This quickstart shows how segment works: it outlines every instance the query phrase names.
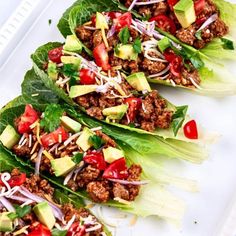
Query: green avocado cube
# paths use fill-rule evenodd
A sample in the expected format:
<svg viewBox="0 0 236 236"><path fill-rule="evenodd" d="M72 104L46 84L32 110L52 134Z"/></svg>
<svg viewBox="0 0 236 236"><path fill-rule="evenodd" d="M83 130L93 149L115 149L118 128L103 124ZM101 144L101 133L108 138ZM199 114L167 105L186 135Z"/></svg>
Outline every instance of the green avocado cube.
<svg viewBox="0 0 236 236"><path fill-rule="evenodd" d="M51 160L51 165L54 172L55 176L62 176L67 174L68 173L75 167L76 163L73 162L71 158L72 157L66 156L64 157Z"/></svg>
<svg viewBox="0 0 236 236"><path fill-rule="evenodd" d="M93 146L89 139L94 135L94 132L89 129L90 128L85 127L82 132L78 139L77 139L76 143L84 152L88 150L89 148Z"/></svg>
<svg viewBox="0 0 236 236"><path fill-rule="evenodd" d="M64 126L71 131L75 132L76 133L80 131L81 129L81 124L78 122L67 116L62 116L60 119L63 125Z"/></svg>
<svg viewBox="0 0 236 236"><path fill-rule="evenodd" d="M53 213L51 206L45 201L46 202L41 202L34 206L33 210L39 221L43 224L49 229L51 230L54 226L56 222L56 220Z"/></svg>
<svg viewBox="0 0 236 236"><path fill-rule="evenodd" d="M124 157L124 152L122 150L112 147L107 147L109 148L104 148L103 151L104 158L106 162L111 163L116 160L121 158Z"/></svg>
<svg viewBox="0 0 236 236"><path fill-rule="evenodd" d="M10 215L10 212L4 212L0 214L0 232L9 232L13 231L13 222L8 216L9 213Z"/></svg>
<svg viewBox="0 0 236 236"><path fill-rule="evenodd" d="M0 140L2 143L6 148L10 149L16 144L17 144L20 138L19 134L16 131L11 125L7 125L6 128L5 128L0 136Z"/></svg>
<svg viewBox="0 0 236 236"><path fill-rule="evenodd" d="M56 63L49 61L47 71L49 78L51 78L53 80L57 80L58 76L57 66Z"/></svg>
<svg viewBox="0 0 236 236"><path fill-rule="evenodd" d="M179 22L183 28L187 28L188 27L193 23L196 21L196 16L194 7L194 3L193 0L180 0L174 7L174 12Z"/></svg>
<svg viewBox="0 0 236 236"><path fill-rule="evenodd" d="M133 45L131 44L120 45L122 44L118 45L117 46L115 50L114 56L115 54L115 56L124 60L137 60L138 56L138 53L135 52L133 48Z"/></svg>
<svg viewBox="0 0 236 236"><path fill-rule="evenodd" d="M98 86L99 85L75 85L71 87L69 93L69 97L71 98L75 98L89 93L94 92L95 92Z"/></svg>
<svg viewBox="0 0 236 236"><path fill-rule="evenodd" d="M73 56L61 56L61 62L64 64L72 64L74 69L77 70L79 69L81 63L81 59L77 57Z"/></svg>
<svg viewBox="0 0 236 236"><path fill-rule="evenodd" d="M151 91L151 88L144 73L143 72L140 72L132 74L130 76L126 77L127 82L135 89L138 91L143 91L145 90L149 92Z"/></svg>
<svg viewBox="0 0 236 236"><path fill-rule="evenodd" d="M166 37L162 38L162 39L157 42L159 43L157 43L159 48L161 52L163 52L168 48L170 47L170 40Z"/></svg>
<svg viewBox="0 0 236 236"><path fill-rule="evenodd" d="M110 28L108 26L108 24L105 17L102 13L97 12L96 15L96 29L106 29Z"/></svg>
<svg viewBox="0 0 236 236"><path fill-rule="evenodd" d="M66 38L65 45L63 47L64 50L67 51L76 52L80 53L82 49L82 45L81 43L75 35L68 35Z"/></svg>
<svg viewBox="0 0 236 236"><path fill-rule="evenodd" d="M116 106L103 109L102 113L103 113L104 116L107 116L107 120L118 120L122 119L125 114L126 113L128 109L128 105L124 104Z"/></svg>

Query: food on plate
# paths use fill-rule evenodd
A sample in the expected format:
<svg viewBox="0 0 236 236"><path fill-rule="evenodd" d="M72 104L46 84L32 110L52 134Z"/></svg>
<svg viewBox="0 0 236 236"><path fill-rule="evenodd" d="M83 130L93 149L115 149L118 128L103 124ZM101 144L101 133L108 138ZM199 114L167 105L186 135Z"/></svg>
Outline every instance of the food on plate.
<svg viewBox="0 0 236 236"><path fill-rule="evenodd" d="M80 47L70 51L81 53L85 57L89 59L88 55L93 56L96 65L106 72L111 72L118 71L128 76L134 73L143 72L149 82L162 84L175 87L179 87L198 92L202 94L214 96L222 96L235 94L236 88L236 84L232 74L220 63L217 53L221 55L220 59L236 59L236 53L234 49L233 42L229 39L214 40L200 51L193 47L183 43L170 34L156 28L156 21L151 21L138 17L137 14L132 15L131 12L122 12L114 6L112 12L104 8L104 12L96 12L96 8L90 9L90 1L81 5L88 10L86 15L82 14L79 6L75 5L70 8L65 12L64 17L58 24L60 31L67 37L66 42L76 35L80 43ZM176 27L174 23L171 25L165 15L157 15L157 17L170 32L175 31ZM156 3L150 0L151 5L143 6L147 8L154 4L168 4L163 1ZM72 36L64 29L69 27L74 35ZM191 16L193 14L186 14Z"/></svg>
<svg viewBox="0 0 236 236"><path fill-rule="evenodd" d="M67 195L57 188L56 189L46 180L37 175L31 174L27 176L26 173L22 172L19 169L15 168L10 172L5 171L0 173L0 187L1 191L0 204L0 235L21 235L38 236L63 235L67 236L74 235L107 235L101 222L84 207L81 199Z"/></svg>

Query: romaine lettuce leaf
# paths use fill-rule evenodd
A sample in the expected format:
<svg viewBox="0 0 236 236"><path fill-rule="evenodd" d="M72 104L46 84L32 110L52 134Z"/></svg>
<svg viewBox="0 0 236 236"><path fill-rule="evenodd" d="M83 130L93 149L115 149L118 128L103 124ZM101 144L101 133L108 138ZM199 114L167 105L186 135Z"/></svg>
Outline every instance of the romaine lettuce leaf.
<svg viewBox="0 0 236 236"><path fill-rule="evenodd" d="M171 142L175 139L169 139L158 136L154 136L144 131L133 132L133 128L130 128L126 126L118 127L91 118L84 113L78 112L78 108L74 108L71 106L67 106L67 113L76 119L81 123L92 128L102 126L103 132L112 137L116 140L126 143L143 155L154 154L160 154L171 157L179 158L190 161L194 163L200 163L207 158L208 152L202 147L196 144L189 143L184 141L176 140L176 142ZM56 94L53 83L53 86L49 88L43 83L40 77L35 75L33 71L31 71L26 73L25 79L22 85L22 91L23 95L29 104L30 103L40 105L40 103L44 104L48 102L51 102L50 98L54 98L53 94ZM37 93L39 95L31 97L30 90L33 94ZM43 96L44 94L48 94L49 99ZM125 127L127 130L126 132L122 132ZM34 86L34 84L41 85L39 86ZM31 90L35 87L35 91ZM184 148L181 148L183 144Z"/></svg>

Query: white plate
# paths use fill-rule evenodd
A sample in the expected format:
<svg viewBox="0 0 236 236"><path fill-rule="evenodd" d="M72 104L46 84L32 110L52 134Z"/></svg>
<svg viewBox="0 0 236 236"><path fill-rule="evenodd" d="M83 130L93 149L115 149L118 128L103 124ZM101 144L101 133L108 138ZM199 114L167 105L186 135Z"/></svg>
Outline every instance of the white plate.
<svg viewBox="0 0 236 236"><path fill-rule="evenodd" d="M185 175L189 178L198 180L200 188L200 192L195 194L178 191L174 189L174 192L185 200L187 204L187 210L183 222L182 229L177 229L160 220L150 217L146 219L138 219L137 223L132 227L124 227L117 230L116 236L155 236L232 236L236 234L236 220L232 225L232 219L227 220L229 216L234 202L234 198L236 183L236 143L235 139L236 129L236 97L231 97L218 99L203 97L188 93L182 90L177 90L163 87L159 89L163 95L171 101L177 104L188 104L190 114L207 129L220 133L222 136L219 142L213 146L210 158L202 165L198 166L178 161L173 161L170 163L177 174ZM13 39L14 43L10 43L3 53L0 57L0 105L2 106L8 101L20 94L20 85L26 71L31 68L30 54L40 45L50 41L64 40L56 28L56 24L64 11L74 1L70 0L36 1L32 0L33 4L38 4L28 16ZM49 27L48 20L52 18L52 23ZM233 211L232 214L235 220L235 214Z"/></svg>

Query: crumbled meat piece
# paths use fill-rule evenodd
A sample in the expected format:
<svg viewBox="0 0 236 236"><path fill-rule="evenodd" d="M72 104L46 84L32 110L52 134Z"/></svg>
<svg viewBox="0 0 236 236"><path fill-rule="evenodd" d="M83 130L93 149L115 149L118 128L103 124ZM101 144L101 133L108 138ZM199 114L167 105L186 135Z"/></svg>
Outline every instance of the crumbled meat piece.
<svg viewBox="0 0 236 236"><path fill-rule="evenodd" d="M78 37L82 42L86 41L90 41L93 36L93 31L87 29L83 26L80 26L76 28L76 33Z"/></svg>
<svg viewBox="0 0 236 236"><path fill-rule="evenodd" d="M102 109L98 107L92 107L88 109L87 110L87 114L100 120L103 120L104 118L103 114L102 113Z"/></svg>
<svg viewBox="0 0 236 236"><path fill-rule="evenodd" d="M152 9L146 6L143 6L139 8L138 11L140 15L149 16L153 15L152 14Z"/></svg>
<svg viewBox="0 0 236 236"><path fill-rule="evenodd" d="M140 165L134 164L133 165L132 164L128 170L128 173L129 175L127 179L129 181L136 181L140 180L140 176L142 172L142 167Z"/></svg>
<svg viewBox="0 0 236 236"><path fill-rule="evenodd" d="M93 41L93 46L94 48L102 43L103 41L101 30L97 30L95 31L94 32L92 37Z"/></svg>
<svg viewBox="0 0 236 236"><path fill-rule="evenodd" d="M114 183L113 185L113 189L112 189L114 197L114 198L118 197L120 198L128 201L129 199L129 192L124 185L122 185L118 183Z"/></svg>
<svg viewBox="0 0 236 236"><path fill-rule="evenodd" d="M134 40L139 37L139 32L136 30L132 28L129 29L130 35L132 38Z"/></svg>
<svg viewBox="0 0 236 236"><path fill-rule="evenodd" d="M26 158L30 156L31 148L28 146L27 145L21 146L17 144L18 145L15 145L12 149L12 150L16 155L20 157L24 157Z"/></svg>
<svg viewBox="0 0 236 236"><path fill-rule="evenodd" d="M193 80L196 84L200 84L200 79L199 74L197 70L194 70L190 71L185 68L183 68L181 72L182 76L181 81L182 79L182 84L186 86L192 86L193 84L191 80Z"/></svg>
<svg viewBox="0 0 236 236"><path fill-rule="evenodd" d="M107 39L108 43L109 47L110 45L109 51L113 50L116 45L117 45L119 41L119 37L118 39L117 35L114 35L112 36Z"/></svg>
<svg viewBox="0 0 236 236"><path fill-rule="evenodd" d="M46 194L52 196L54 192L54 188L49 184L47 180L43 179L43 181L39 176L35 175L31 175L31 177L26 179L26 183L25 181L24 185L29 191L41 196L44 196Z"/></svg>
<svg viewBox="0 0 236 236"><path fill-rule="evenodd" d="M161 115L158 116L158 118L155 123L156 123L156 126L162 129L166 129L170 127L170 125L172 118L172 112L168 111L164 111Z"/></svg>
<svg viewBox="0 0 236 236"><path fill-rule="evenodd" d="M167 2L161 2L154 4L153 7L154 12L153 15L156 16L162 14L166 14L168 10L169 9L168 4Z"/></svg>
<svg viewBox="0 0 236 236"><path fill-rule="evenodd" d="M102 132L99 130L100 131L96 131L96 135L100 137L101 139L105 141L106 145L110 146L115 147L117 146L115 141L107 135Z"/></svg>
<svg viewBox="0 0 236 236"><path fill-rule="evenodd" d="M71 190L76 191L78 190L78 186L77 182L72 179L70 179L67 184L67 185Z"/></svg>
<svg viewBox="0 0 236 236"><path fill-rule="evenodd" d="M228 26L219 18L217 20L210 25L210 30L214 35L216 37L221 37L227 34L229 30Z"/></svg>
<svg viewBox="0 0 236 236"><path fill-rule="evenodd" d="M196 33L196 29L192 26L187 27L189 28L182 28L176 31L176 37L183 42L190 45L193 45L195 40L196 40L195 33Z"/></svg>
<svg viewBox="0 0 236 236"><path fill-rule="evenodd" d="M103 181L104 182L94 181L88 184L86 189L89 195L94 202L107 202L109 199L110 194L108 190L107 189L106 183Z"/></svg>
<svg viewBox="0 0 236 236"><path fill-rule="evenodd" d="M86 95L82 96L78 96L80 97L76 98L77 103L85 108L89 108L90 107L89 100L88 96Z"/></svg>
<svg viewBox="0 0 236 236"><path fill-rule="evenodd" d="M145 57L142 63L142 66L143 70L148 72L148 74L154 74L158 73L166 68L166 65L162 62L156 61L152 61L146 58Z"/></svg>
<svg viewBox="0 0 236 236"><path fill-rule="evenodd" d="M217 8L213 1L211 0L205 0L205 4L204 9L200 14L198 17L198 19L205 17L207 17L207 18L211 16L212 15L217 12Z"/></svg>
<svg viewBox="0 0 236 236"><path fill-rule="evenodd" d="M109 107L111 107L116 105L116 99L114 98L108 98L105 96L101 96L99 99L99 107L102 109Z"/></svg>
<svg viewBox="0 0 236 236"><path fill-rule="evenodd" d="M89 165L83 169L77 176L76 181L79 187L85 187L88 183L92 181L97 180L100 174L100 170L97 169L90 165Z"/></svg>
<svg viewBox="0 0 236 236"><path fill-rule="evenodd" d="M62 209L61 209L64 214L64 218L67 223L75 214L75 221L79 221L80 220L80 216L84 217L88 217L89 216L89 212L82 208L80 209L75 209L73 205L69 203L68 204L64 204L62 205Z"/></svg>
<svg viewBox="0 0 236 236"><path fill-rule="evenodd" d="M28 224L31 225L35 222L37 221L37 219L35 215L36 214L30 213L26 214L22 219L24 222L24 223L28 225Z"/></svg>

